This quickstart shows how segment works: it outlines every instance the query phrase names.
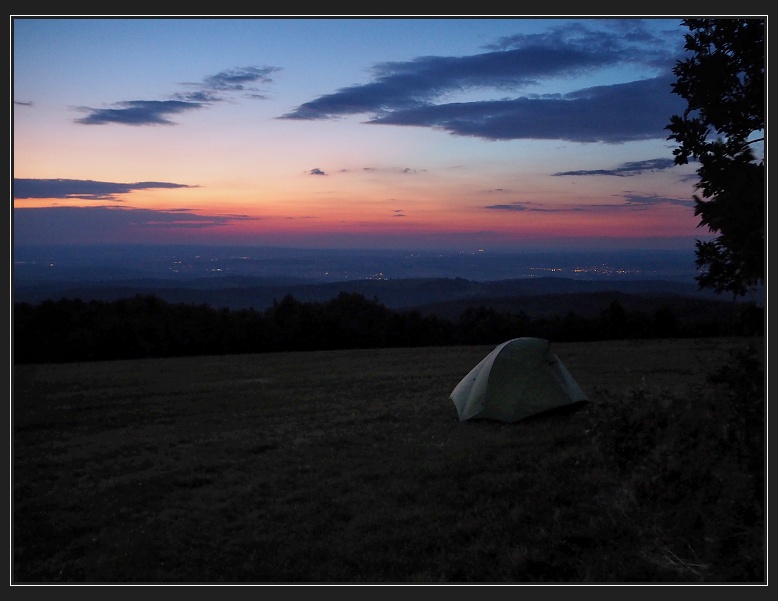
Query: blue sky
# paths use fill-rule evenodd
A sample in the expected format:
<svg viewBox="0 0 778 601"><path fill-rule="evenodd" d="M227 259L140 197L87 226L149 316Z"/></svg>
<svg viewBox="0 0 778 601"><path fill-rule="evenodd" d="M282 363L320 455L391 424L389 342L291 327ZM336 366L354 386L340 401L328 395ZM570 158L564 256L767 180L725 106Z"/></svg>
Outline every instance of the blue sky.
<svg viewBox="0 0 778 601"><path fill-rule="evenodd" d="M680 18L183 18L15 18L11 20L13 41L13 245L138 243L239 244L322 247L376 247L517 248L560 246L689 247L703 235L693 214L694 165L675 166L665 125L685 108L682 98L671 93L672 67L682 55L685 31Z"/></svg>

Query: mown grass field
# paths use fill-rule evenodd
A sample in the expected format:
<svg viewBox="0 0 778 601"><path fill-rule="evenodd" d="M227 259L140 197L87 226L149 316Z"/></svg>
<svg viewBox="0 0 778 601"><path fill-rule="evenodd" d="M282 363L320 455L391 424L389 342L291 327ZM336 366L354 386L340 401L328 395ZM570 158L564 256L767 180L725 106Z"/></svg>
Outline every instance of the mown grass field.
<svg viewBox="0 0 778 601"><path fill-rule="evenodd" d="M474 420L460 423L448 393L493 346L314 352L24 366L13 366L12 583L505 583L764 582L766 548L760 474L745 460L742 440L733 437L732 396L707 380L709 372L730 361L730 353L753 343L764 362L764 338L667 340L556 344L552 347L591 401L578 411L543 415L513 424Z"/></svg>

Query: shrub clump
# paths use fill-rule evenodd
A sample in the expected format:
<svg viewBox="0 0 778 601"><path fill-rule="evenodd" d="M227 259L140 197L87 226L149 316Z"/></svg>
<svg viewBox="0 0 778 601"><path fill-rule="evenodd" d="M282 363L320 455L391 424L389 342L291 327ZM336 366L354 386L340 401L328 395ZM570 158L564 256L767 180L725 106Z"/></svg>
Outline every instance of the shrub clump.
<svg viewBox="0 0 778 601"><path fill-rule="evenodd" d="M616 480L607 502L615 522L623 523L625 516L635 529L635 539L641 541L641 556L657 568L655 579L673 579L706 582L763 581L765 548L764 493L764 370L752 346L734 352L728 362L708 374L708 385L685 397L670 397L638 390L623 398L611 398L591 412L592 425L590 432L599 461L611 469Z"/></svg>

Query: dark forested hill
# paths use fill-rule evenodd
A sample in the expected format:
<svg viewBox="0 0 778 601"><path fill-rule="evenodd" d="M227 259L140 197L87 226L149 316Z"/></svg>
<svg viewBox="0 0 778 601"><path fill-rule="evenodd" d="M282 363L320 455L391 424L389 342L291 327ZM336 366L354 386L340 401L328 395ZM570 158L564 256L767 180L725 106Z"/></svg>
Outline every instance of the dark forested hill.
<svg viewBox="0 0 778 601"><path fill-rule="evenodd" d="M764 309L752 303L715 300L654 291L646 284L639 295L616 290L564 292L510 296L481 296L519 289L525 282L498 282L487 284L454 279L404 281L378 281L376 288L359 281L355 292L325 284L281 289L244 289L166 288L143 294L134 288L98 287L37 303L15 299L12 338L15 363L29 363L283 351L490 344L517 337L531 336L564 341L757 335L764 331ZM226 301L236 302L236 290L243 290L246 306L229 307ZM561 290L572 284L567 280L540 282L547 285L559 283ZM421 299L451 299L420 305ZM116 295L95 299L96 293ZM259 303L270 305L257 309Z"/></svg>
<svg viewBox="0 0 778 601"><path fill-rule="evenodd" d="M325 283L303 283L299 281L280 281L276 279L247 277L238 279L201 278L183 282L164 279L145 279L118 281L73 282L59 281L30 284L17 284L14 289L14 301L34 304L46 300L71 299L111 301L138 295L154 295L170 303L207 304L217 308L264 310L288 294L303 302L323 302L333 299L343 292L360 294L393 309L423 308L424 312L450 314L468 305L498 302L504 305L507 299L519 297L534 297L525 303L525 312L564 312L580 309L614 293L642 297L652 304L674 297L685 297L706 300L729 301L708 291L699 291L694 283L657 280L634 280L626 281L604 280L591 281L557 277L527 278L492 281L478 281L456 278L365 279ZM510 301L510 310L516 309L516 301Z"/></svg>

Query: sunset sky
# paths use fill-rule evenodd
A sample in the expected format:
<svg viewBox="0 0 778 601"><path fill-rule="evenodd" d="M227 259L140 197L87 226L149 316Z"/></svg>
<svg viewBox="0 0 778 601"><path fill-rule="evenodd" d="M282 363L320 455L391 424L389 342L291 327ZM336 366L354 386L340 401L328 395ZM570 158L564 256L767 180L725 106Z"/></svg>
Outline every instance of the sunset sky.
<svg viewBox="0 0 778 601"><path fill-rule="evenodd" d="M675 166L666 124L685 109L685 100L671 92L673 66L683 54L685 28L679 18L542 19L538 18L54 18L12 17L13 162L13 247L37 244L149 243L347 248L468 248L513 249L565 247L693 248L694 239L706 236L693 212L695 165Z"/></svg>

